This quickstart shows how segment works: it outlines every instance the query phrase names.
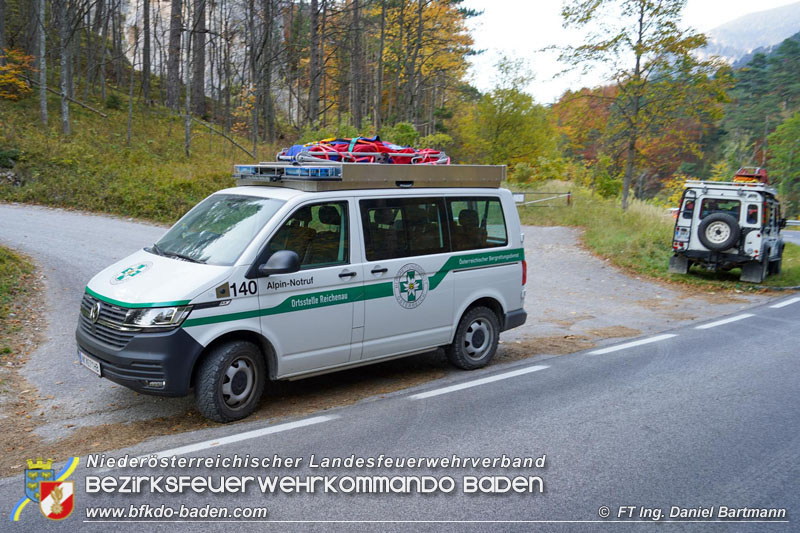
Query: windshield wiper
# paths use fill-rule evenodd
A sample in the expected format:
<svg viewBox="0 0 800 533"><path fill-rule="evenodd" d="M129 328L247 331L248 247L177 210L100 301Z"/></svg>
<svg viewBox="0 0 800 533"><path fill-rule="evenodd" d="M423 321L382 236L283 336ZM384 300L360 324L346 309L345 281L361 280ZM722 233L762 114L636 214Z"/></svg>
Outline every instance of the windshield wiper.
<svg viewBox="0 0 800 533"><path fill-rule="evenodd" d="M156 254L157 255L163 256L164 255L163 253L158 247L156 243L154 243L150 248L149 250L147 249L144 250L149 251L150 251Z"/></svg>
<svg viewBox="0 0 800 533"><path fill-rule="evenodd" d="M166 251L162 251L161 255L169 257L177 258L183 260L195 263L205 264L205 262L191 257L186 255L174 252Z"/></svg>

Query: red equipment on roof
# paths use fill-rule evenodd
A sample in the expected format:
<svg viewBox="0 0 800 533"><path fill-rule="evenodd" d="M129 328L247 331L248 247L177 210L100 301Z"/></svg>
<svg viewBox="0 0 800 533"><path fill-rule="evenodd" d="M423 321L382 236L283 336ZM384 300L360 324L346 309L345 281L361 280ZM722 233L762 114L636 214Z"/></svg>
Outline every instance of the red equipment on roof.
<svg viewBox="0 0 800 533"><path fill-rule="evenodd" d="M759 167L741 167L736 173L733 180L735 182L759 182L768 185L769 183L766 169Z"/></svg>
<svg viewBox="0 0 800 533"><path fill-rule="evenodd" d="M334 139L327 139L302 145L295 145L280 152L276 157L278 161L299 162L329 161L336 162L363 163L407 164L450 165L450 158L442 151L428 148L419 150L411 147L397 145L382 141L376 136L370 138L362 137Z"/></svg>

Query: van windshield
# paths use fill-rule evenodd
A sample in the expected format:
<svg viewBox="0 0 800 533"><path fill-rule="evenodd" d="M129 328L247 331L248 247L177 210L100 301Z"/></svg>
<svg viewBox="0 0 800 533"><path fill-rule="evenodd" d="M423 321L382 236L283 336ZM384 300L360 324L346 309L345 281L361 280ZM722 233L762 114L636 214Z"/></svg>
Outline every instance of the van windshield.
<svg viewBox="0 0 800 533"><path fill-rule="evenodd" d="M174 225L149 251L156 254L188 261L223 266L232 266L251 241L283 204L281 200L248 196L224 194L217 194L207 198L191 210Z"/></svg>

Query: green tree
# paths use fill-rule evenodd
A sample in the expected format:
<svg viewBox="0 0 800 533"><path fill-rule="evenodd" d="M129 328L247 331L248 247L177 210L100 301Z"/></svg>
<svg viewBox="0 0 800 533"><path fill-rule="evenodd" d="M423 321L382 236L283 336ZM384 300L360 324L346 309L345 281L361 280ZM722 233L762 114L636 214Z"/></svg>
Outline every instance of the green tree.
<svg viewBox="0 0 800 533"><path fill-rule="evenodd" d="M680 133L679 123L688 119L705 123L719 113L719 102L724 101L729 80L721 64L714 60L704 61L697 59L695 52L707 43L705 36L679 27L678 23L686 0L574 0L562 9L564 27L587 28L591 30L581 46L565 48L560 58L574 67L582 67L584 71L602 65L606 66L618 88L618 94L614 98L606 136L615 142L625 157L622 187L622 208L627 209L628 195L637 166L641 166L640 145L648 143L667 133ZM683 134L680 139L690 142Z"/></svg>
<svg viewBox="0 0 800 533"><path fill-rule="evenodd" d="M556 135L551 123L548 110L534 102L532 96L522 91L532 77L526 72L522 61L503 58L498 65L498 75L495 88L457 116L453 134L460 151L455 153L460 161L484 164L503 164L514 165L521 162L536 163L541 157L554 157L556 153Z"/></svg>
<svg viewBox="0 0 800 533"><path fill-rule="evenodd" d="M774 50L767 54L758 52L740 69L735 73L736 83L731 93L733 102L727 107L723 124L725 135L723 145L723 151L733 154L732 158L739 164L748 164L765 165L768 151L768 135L783 121L800 108L800 78L797 74L800 70L800 34L785 40Z"/></svg>
<svg viewBox="0 0 800 533"><path fill-rule="evenodd" d="M781 194L787 201L787 213L792 216L797 215L800 210L800 112L796 112L793 116L785 120L768 138L771 155L770 178L778 187Z"/></svg>

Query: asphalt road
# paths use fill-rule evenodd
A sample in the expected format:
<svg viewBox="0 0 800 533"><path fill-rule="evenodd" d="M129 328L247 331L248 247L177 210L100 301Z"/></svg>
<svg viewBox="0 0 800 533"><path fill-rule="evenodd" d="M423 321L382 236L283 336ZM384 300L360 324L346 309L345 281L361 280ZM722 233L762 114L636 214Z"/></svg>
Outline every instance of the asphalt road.
<svg viewBox="0 0 800 533"><path fill-rule="evenodd" d="M87 469L85 456L75 474L77 509L72 517L47 529L103 531L143 529L144 524L84 524L86 506L188 505L233 507L266 506L274 521L339 521L345 522L182 524L181 529L202 527L202 531L276 530L520 530L610 530L621 506L635 506L634 514L649 531L654 521L637 517L643 507L669 512L672 505L687 508L786 508L785 522L761 523L724 522L671 524L670 531L796 531L800 501L796 483L800 473L800 361L797 356L797 328L800 321L800 297L788 296L736 315L672 330L664 334L570 355L492 367L490 372L459 374L402 392L276 426L262 422L190 433L151 441L111 456L180 453L187 457L246 456L303 458L300 468L224 469ZM413 475L452 476L457 482L453 493L413 494L262 494L256 484L243 494L149 494L149 486L140 494L85 494L85 476L134 475L233 475L290 476ZM377 457L444 457L547 456L544 468L371 469L309 468L310 457ZM544 493L506 494L463 494L463 476L540 476ZM9 505L21 495L21 479L0 480L0 499ZM39 531L43 519L35 509L24 509L20 525ZM433 523L352 523L358 521L441 521ZM602 506L608 506L611 518L601 518ZM628 530L633 525L614 523L614 529ZM443 521L476 521L468 524Z"/></svg>
<svg viewBox="0 0 800 533"><path fill-rule="evenodd" d="M800 245L800 231L792 230L785 230L781 232L781 235L785 241L798 245Z"/></svg>
<svg viewBox="0 0 800 533"><path fill-rule="evenodd" d="M164 228L111 217L41 207L0 204L0 242L33 257L45 276L48 326L44 341L22 369L22 375L38 388L42 396L54 396L53 400L41 402L48 414L48 424L39 429L42 435L63 433L63 421L68 420L74 425L95 424L160 416L184 412L191 403L191 398L171 400L135 394L106 380L87 380L86 370L78 365L74 334L78 319L79 306L86 284L93 275L114 262L156 241L165 232Z"/></svg>

